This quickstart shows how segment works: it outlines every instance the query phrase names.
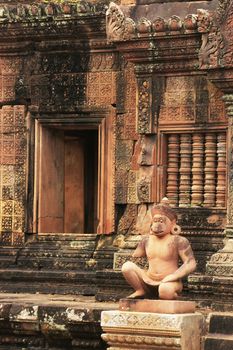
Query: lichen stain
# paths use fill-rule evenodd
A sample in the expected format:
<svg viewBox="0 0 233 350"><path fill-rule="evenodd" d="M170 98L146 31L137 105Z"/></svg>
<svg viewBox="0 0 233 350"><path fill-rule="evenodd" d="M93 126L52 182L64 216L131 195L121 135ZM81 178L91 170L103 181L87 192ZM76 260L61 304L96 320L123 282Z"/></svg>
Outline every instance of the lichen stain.
<svg viewBox="0 0 233 350"><path fill-rule="evenodd" d="M75 310L71 308L67 308L66 311L67 316L68 320L70 320L78 322L82 322L85 316L85 313L81 311L82 312L79 312L75 313Z"/></svg>

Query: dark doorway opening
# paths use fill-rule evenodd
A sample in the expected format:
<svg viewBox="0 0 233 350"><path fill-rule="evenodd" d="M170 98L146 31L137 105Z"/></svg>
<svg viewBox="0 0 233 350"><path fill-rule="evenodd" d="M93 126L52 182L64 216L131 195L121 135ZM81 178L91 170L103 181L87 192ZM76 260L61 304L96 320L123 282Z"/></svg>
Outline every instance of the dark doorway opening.
<svg viewBox="0 0 233 350"><path fill-rule="evenodd" d="M97 220L97 203L98 181L98 130L90 130L72 131L64 131L64 134L64 207L64 232L77 233L92 233L96 232L98 223Z"/></svg>
<svg viewBox="0 0 233 350"><path fill-rule="evenodd" d="M97 211L98 185L99 178L98 161L98 129L66 129L43 127L41 135L41 143L40 156L41 172L39 188L39 202L38 233L96 233L98 224Z"/></svg>

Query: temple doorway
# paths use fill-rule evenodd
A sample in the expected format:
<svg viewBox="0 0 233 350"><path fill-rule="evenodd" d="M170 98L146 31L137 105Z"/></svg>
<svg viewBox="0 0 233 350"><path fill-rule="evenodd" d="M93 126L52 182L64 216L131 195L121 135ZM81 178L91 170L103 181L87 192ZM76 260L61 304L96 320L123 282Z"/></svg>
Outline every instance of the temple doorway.
<svg viewBox="0 0 233 350"><path fill-rule="evenodd" d="M43 127L40 137L40 169L38 215L38 233L96 233L98 224L97 211L98 181L98 129L63 129L51 127Z"/></svg>

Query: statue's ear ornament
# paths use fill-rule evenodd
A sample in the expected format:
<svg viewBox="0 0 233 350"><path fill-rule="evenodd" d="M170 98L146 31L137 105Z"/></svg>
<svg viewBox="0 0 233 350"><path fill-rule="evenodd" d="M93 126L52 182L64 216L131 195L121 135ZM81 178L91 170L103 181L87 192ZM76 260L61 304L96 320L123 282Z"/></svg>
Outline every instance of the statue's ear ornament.
<svg viewBox="0 0 233 350"><path fill-rule="evenodd" d="M171 229L171 233L174 235L179 235L181 232L181 227L179 225L175 224Z"/></svg>

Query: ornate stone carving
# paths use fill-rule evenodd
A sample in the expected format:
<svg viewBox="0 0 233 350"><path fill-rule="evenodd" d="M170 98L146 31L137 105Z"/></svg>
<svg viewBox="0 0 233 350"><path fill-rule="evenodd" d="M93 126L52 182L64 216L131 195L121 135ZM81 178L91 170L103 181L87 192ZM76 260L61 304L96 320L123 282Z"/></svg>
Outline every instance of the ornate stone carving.
<svg viewBox="0 0 233 350"><path fill-rule="evenodd" d="M55 17L60 15L85 14L101 13L104 14L106 9L106 6L104 2L98 2L98 4L93 4L92 2L84 1L80 1L77 3L61 3L63 4L55 3L48 3L44 2L37 4L18 4L13 6L1 5L0 8L0 22L10 21L11 22L16 22L22 20L44 19L46 17Z"/></svg>
<svg viewBox="0 0 233 350"><path fill-rule="evenodd" d="M153 21L152 26L152 28L155 34L157 33L159 33L157 34L166 32L168 26L167 22L164 18L160 17L158 17Z"/></svg>
<svg viewBox="0 0 233 350"><path fill-rule="evenodd" d="M112 2L111 2L109 7L106 13L106 28L108 41L113 41L122 39L122 37L124 33L124 25L125 17L119 6Z"/></svg>
<svg viewBox="0 0 233 350"><path fill-rule="evenodd" d="M202 33L202 45L199 52L199 58L200 68L204 68L203 69L216 67L222 64L222 50L224 46L222 35L219 27L216 23L212 14L208 11L201 9L197 11L198 15L197 23L199 32Z"/></svg>
<svg viewBox="0 0 233 350"><path fill-rule="evenodd" d="M150 21L146 18L142 18L137 22L137 26L136 27L138 32L140 36L147 35L147 37L150 32L151 34L151 29L152 29L151 25L152 25Z"/></svg>
<svg viewBox="0 0 233 350"><path fill-rule="evenodd" d="M105 333L101 336L110 345L109 350L122 350L127 347L127 349L148 349L148 350L160 348L171 350L179 349L186 350L188 346L190 350L200 350L200 338L204 329L204 317L200 314L186 314L181 315L149 313L144 312L114 311L103 311L101 315L101 325ZM193 326L190 328L190 323Z"/></svg>
<svg viewBox="0 0 233 350"><path fill-rule="evenodd" d="M233 236L232 227L233 217L233 183L232 178L233 180L233 152L232 145L231 142L229 146L228 163L228 192L227 219L227 223L231 228L228 233ZM223 98L226 105L227 113L228 117L229 117L228 121L229 129L228 127L229 133L229 140L232 140L233 136L233 94L228 94L223 96Z"/></svg>
<svg viewBox="0 0 233 350"><path fill-rule="evenodd" d="M145 176L144 176L138 181L137 186L137 195L140 202L151 202L151 179Z"/></svg>
<svg viewBox="0 0 233 350"><path fill-rule="evenodd" d="M152 88L152 78L150 77L141 77L137 79L138 85L138 90L137 94L138 96L137 117L137 127L138 133L143 134L152 133L152 112L151 108L152 100L151 96Z"/></svg>
<svg viewBox="0 0 233 350"><path fill-rule="evenodd" d="M111 2L106 14L107 32L107 37L109 42L117 41L121 41L128 40L133 38L142 37L148 37L169 34L186 34L197 31L197 15L193 14L189 14L183 19L175 15L171 16L168 20L161 17L157 17L154 19L150 20L144 17L140 18L135 22L132 18L126 17L121 7ZM199 23L204 21L203 17L201 21L199 18Z"/></svg>
<svg viewBox="0 0 233 350"><path fill-rule="evenodd" d="M171 206L176 206L178 205L179 181L179 166L180 150L179 135L175 134L170 134L172 135L168 135L168 158L167 163L168 161L167 170L167 182L166 191L167 189L166 195L169 200L171 204Z"/></svg>
<svg viewBox="0 0 233 350"><path fill-rule="evenodd" d="M216 138L216 134L212 133L210 133L205 135L205 166L204 171L205 175L204 194L204 206L211 207L215 206L216 196L216 159L217 151L216 147L217 145Z"/></svg>
<svg viewBox="0 0 233 350"><path fill-rule="evenodd" d="M193 14L189 14L191 15L187 15L184 19L184 24L183 24L186 31L187 32L192 32L197 30L197 15Z"/></svg>
<svg viewBox="0 0 233 350"><path fill-rule="evenodd" d="M124 212L119 221L119 223L117 228L117 232L125 234L130 232L134 230L134 227L137 214L137 206L133 204L128 204Z"/></svg>
<svg viewBox="0 0 233 350"><path fill-rule="evenodd" d="M204 135L202 134L194 134L192 140L193 138L192 151L192 199L191 204L195 206L200 206L203 204L204 194L204 185L203 181L204 179L203 175L204 171Z"/></svg>
<svg viewBox="0 0 233 350"><path fill-rule="evenodd" d="M224 133L219 133L217 136L217 176L216 197L216 206L219 207L224 207L226 204L226 190L225 192L226 184L226 134Z"/></svg>
<svg viewBox="0 0 233 350"><path fill-rule="evenodd" d="M196 133L190 134L185 133L175 134L169 134L167 138L167 173L166 194L174 206L178 205L178 193L179 195L179 207L186 207L191 206L213 207L217 206L223 208L225 205L225 187L224 187L226 172L226 136L225 132L212 132L200 134Z"/></svg>
<svg viewBox="0 0 233 350"><path fill-rule="evenodd" d="M168 21L168 29L172 32L180 32L180 31L182 28L182 22L180 18L180 17L174 15L174 16L171 17Z"/></svg>
<svg viewBox="0 0 233 350"><path fill-rule="evenodd" d="M111 2L108 9L106 13L106 22L107 38L109 42L130 39L134 34L136 26L135 25L134 21L130 18L126 18L119 6L112 2Z"/></svg>
<svg viewBox="0 0 233 350"><path fill-rule="evenodd" d="M1 196L0 201L1 216L0 231L8 235L3 235L1 241L4 245L12 245L12 232L16 232L13 236L13 244L18 245L16 237L18 234L22 237L20 239L23 243L24 219L25 187L26 171L25 166L27 153L25 131L25 106L3 106L0 113L1 142L0 175Z"/></svg>
<svg viewBox="0 0 233 350"><path fill-rule="evenodd" d="M180 164L179 173L180 177L179 196L179 206L181 207L190 205L191 201L191 150L192 144L191 146L192 141L191 134L181 134L180 137Z"/></svg>

